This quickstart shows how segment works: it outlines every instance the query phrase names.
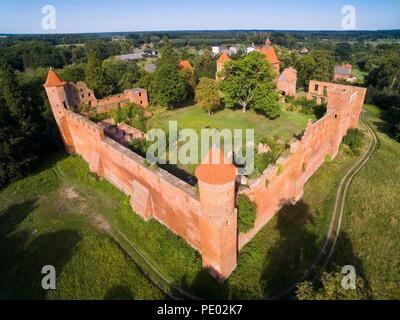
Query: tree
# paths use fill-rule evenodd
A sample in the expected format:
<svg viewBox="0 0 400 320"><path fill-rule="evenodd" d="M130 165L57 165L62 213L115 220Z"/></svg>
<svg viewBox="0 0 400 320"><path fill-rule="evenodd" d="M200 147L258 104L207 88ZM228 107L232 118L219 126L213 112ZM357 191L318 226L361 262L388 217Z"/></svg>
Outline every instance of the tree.
<svg viewBox="0 0 400 320"><path fill-rule="evenodd" d="M215 78L216 67L216 63L213 58L209 49L205 48L203 53L195 62L196 70L196 74L198 78L199 79L203 77L207 77L213 79Z"/></svg>
<svg viewBox="0 0 400 320"><path fill-rule="evenodd" d="M113 93L120 92L126 89L132 88L135 83L140 79L140 74L139 69L136 63L132 61L126 62L114 59L110 59L103 61L102 65L108 80L112 86Z"/></svg>
<svg viewBox="0 0 400 320"><path fill-rule="evenodd" d="M349 43L338 43L335 48L334 51L334 55L337 61L340 62L349 62L351 58L352 53L352 49Z"/></svg>
<svg viewBox="0 0 400 320"><path fill-rule="evenodd" d="M154 101L159 104L166 106L170 108L176 103L185 100L187 96L186 85L185 81L181 76L177 67L173 65L168 64L164 64L157 68L152 81L150 85L151 89L151 95Z"/></svg>
<svg viewBox="0 0 400 320"><path fill-rule="evenodd" d="M112 86L102 66L102 61L100 55L94 50L89 50L88 57L85 74L85 81L88 86L95 91L96 95L102 97L110 95L112 92Z"/></svg>
<svg viewBox="0 0 400 320"><path fill-rule="evenodd" d="M85 77L85 64L75 63L64 67L60 72L60 74L61 78L68 82L73 82L82 81Z"/></svg>
<svg viewBox="0 0 400 320"><path fill-rule="evenodd" d="M199 105L208 111L208 114L211 115L211 111L216 108L219 104L220 100L219 95L218 83L214 80L203 76L200 80L195 93L196 100Z"/></svg>
<svg viewBox="0 0 400 320"><path fill-rule="evenodd" d="M2 57L0 60L0 187L12 181L20 178L26 175L32 170L38 159L40 138L40 131L44 121L39 111L23 97L22 90L14 71L11 67Z"/></svg>
<svg viewBox="0 0 400 320"><path fill-rule="evenodd" d="M356 277L356 289L344 289L341 282L342 282L344 275L339 272L334 272L330 273L324 272L321 277L320 282L321 280L322 287L318 289L315 289L312 283L307 281L300 283L297 290L297 296L299 300L357 300L368 299L370 298L370 294L366 287L365 281L359 276Z"/></svg>
<svg viewBox="0 0 400 320"><path fill-rule="evenodd" d="M238 226L239 232L246 232L250 230L254 227L254 223L256 218L256 207L254 203L250 201L248 197L244 195L239 195L238 204Z"/></svg>
<svg viewBox="0 0 400 320"><path fill-rule="evenodd" d="M253 52L241 59L228 61L225 65L222 75L224 79L221 84L221 88L225 96L225 102L228 107L233 107L240 104L244 113L248 107L264 112L266 116L274 118L278 115L280 108L278 102L278 96L274 87L274 80L275 76L274 72L269 64L265 59L264 55L257 52Z"/></svg>
<svg viewBox="0 0 400 320"><path fill-rule="evenodd" d="M179 58L178 55L172 46L171 42L169 40L166 36L164 36L162 42L163 40L163 46L160 51L160 57L157 61L157 66L161 66L167 64L167 65L178 66L179 62Z"/></svg>

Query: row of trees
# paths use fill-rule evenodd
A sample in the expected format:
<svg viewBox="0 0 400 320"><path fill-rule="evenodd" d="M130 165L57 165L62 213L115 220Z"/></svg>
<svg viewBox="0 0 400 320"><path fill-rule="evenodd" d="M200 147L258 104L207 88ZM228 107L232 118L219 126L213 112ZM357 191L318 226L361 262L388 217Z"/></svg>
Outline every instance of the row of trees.
<svg viewBox="0 0 400 320"><path fill-rule="evenodd" d="M13 69L4 58L0 58L0 187L1 187L12 181L19 179L30 173L35 167L42 156L55 149L60 145L52 115L49 107L36 102L39 100L35 88L35 77L22 81L18 78Z"/></svg>

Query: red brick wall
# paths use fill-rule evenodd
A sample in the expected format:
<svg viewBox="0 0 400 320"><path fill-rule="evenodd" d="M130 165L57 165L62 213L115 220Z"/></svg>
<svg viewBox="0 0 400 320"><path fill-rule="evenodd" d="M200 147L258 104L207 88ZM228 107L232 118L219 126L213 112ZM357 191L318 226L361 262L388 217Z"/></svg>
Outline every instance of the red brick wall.
<svg viewBox="0 0 400 320"><path fill-rule="evenodd" d="M365 97L366 89L354 87L311 81L310 90L313 85L318 84L322 89L317 91L321 95L324 85L328 85L328 101L327 114L315 123L309 123L300 141L294 138L289 150L280 157L275 165L270 165L259 179L250 181L248 189L242 190L257 205L257 216L254 228L248 232L239 234L239 248L241 248L254 237L259 230L267 223L284 204L293 203L300 199L303 193L304 184L324 162L327 155L335 157L342 139L346 134L349 128L356 127ZM278 175L278 166L282 168L282 172Z"/></svg>

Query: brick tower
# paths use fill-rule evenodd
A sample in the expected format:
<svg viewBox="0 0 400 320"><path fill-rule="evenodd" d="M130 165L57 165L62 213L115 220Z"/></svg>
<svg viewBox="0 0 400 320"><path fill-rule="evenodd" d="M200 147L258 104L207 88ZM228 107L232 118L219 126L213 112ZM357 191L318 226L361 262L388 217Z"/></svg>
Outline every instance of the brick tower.
<svg viewBox="0 0 400 320"><path fill-rule="evenodd" d="M67 152L70 153L74 153L75 151L73 142L65 117L65 110L68 109L69 104L66 92L67 83L60 78L54 70L50 69L48 73L47 79L44 85L56 122Z"/></svg>
<svg viewBox="0 0 400 320"><path fill-rule="evenodd" d="M237 175L237 170L235 166L229 163L224 156L223 152L218 148L212 147L201 164L197 167L195 172L198 179L202 214L200 218L200 230L202 259L204 268L208 268L213 275L222 280L226 279L235 267L237 263L237 218L234 199L235 195L235 179Z"/></svg>

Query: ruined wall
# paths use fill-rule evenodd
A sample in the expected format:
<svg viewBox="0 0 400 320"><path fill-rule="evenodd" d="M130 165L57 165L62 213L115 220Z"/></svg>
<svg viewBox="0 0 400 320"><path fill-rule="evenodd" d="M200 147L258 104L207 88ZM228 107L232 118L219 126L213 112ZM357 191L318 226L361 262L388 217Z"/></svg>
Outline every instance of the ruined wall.
<svg viewBox="0 0 400 320"><path fill-rule="evenodd" d="M249 181L249 187L240 191L245 194L257 205L257 215L254 228L248 232L239 234L239 248L241 248L254 237L257 233L274 215L284 204L297 202L302 196L305 183L324 162L327 156L336 157L340 144L348 129L357 125L367 89L348 86L339 86L328 84L327 94L328 98L327 114L315 123L309 122L300 140L293 139L290 146L290 150L285 151L274 165L270 165L258 179ZM324 89L325 83L318 82L319 86ZM312 81L310 87L316 83Z"/></svg>
<svg viewBox="0 0 400 320"><path fill-rule="evenodd" d="M148 108L148 99L147 90L140 88L126 90L122 93L120 93L106 97L103 99L97 99L93 91L82 80L75 83L70 82L66 87L66 89L68 104L74 111L80 111L83 103L92 108L95 108L98 113L104 113L130 103L134 103L144 108Z"/></svg>

